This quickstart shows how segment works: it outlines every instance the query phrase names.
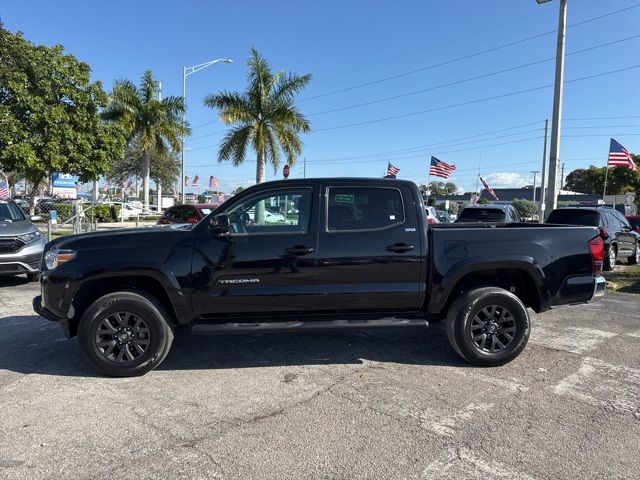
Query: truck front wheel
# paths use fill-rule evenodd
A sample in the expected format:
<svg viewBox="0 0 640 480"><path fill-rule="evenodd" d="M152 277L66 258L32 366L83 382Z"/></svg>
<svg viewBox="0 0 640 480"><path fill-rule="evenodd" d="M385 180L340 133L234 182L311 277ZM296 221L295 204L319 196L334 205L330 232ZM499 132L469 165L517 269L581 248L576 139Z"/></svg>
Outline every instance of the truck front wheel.
<svg viewBox="0 0 640 480"><path fill-rule="evenodd" d="M482 287L465 292L452 303L447 316L447 333L449 341L458 354L473 366L490 367L503 365L516 358L526 346L530 333L530 322L527 309L517 296L504 289L495 287Z"/></svg>
<svg viewBox="0 0 640 480"><path fill-rule="evenodd" d="M173 331L167 320L168 316L162 304L154 298L142 292L123 291L109 294L97 299L84 313L79 325L78 334L81 350L85 359L96 371L107 376L120 377L140 376L156 368L168 354L173 340Z"/></svg>

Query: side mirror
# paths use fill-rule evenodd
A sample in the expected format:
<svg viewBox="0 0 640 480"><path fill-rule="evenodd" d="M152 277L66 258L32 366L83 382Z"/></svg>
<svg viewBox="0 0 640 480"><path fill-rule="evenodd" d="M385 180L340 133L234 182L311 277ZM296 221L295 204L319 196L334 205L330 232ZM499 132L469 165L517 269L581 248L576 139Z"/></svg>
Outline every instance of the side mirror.
<svg viewBox="0 0 640 480"><path fill-rule="evenodd" d="M209 225L209 229L212 233L217 234L221 234L226 233L230 230L230 225L229 216L225 214L220 214L211 218Z"/></svg>
<svg viewBox="0 0 640 480"><path fill-rule="evenodd" d="M42 221L42 217L38 215L34 215L30 217L30 220L33 222L38 222Z"/></svg>

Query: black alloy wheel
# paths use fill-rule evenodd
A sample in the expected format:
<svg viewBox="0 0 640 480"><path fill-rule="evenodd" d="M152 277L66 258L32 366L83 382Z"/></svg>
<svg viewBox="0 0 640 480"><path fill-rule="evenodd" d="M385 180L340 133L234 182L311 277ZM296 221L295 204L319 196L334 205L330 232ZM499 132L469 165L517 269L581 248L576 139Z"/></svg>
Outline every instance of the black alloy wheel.
<svg viewBox="0 0 640 480"><path fill-rule="evenodd" d="M95 335L95 347L102 356L111 361L123 364L131 363L143 355L149 346L151 339L151 333L149 328L141 318L133 313L129 312L115 312L106 317L98 324Z"/></svg>

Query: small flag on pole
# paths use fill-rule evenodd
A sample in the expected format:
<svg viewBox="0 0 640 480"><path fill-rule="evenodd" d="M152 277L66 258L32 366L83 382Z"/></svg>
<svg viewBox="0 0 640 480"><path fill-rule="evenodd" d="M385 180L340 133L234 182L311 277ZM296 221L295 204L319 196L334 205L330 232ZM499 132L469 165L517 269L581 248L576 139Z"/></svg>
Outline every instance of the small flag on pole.
<svg viewBox="0 0 640 480"><path fill-rule="evenodd" d="M193 179L192 186L194 187L198 187L199 181L199 176L196 174Z"/></svg>
<svg viewBox="0 0 640 480"><path fill-rule="evenodd" d="M608 158L608 166L614 166L630 168L631 170L636 171L637 167L632 157L628 150L615 140L611 138L609 155Z"/></svg>
<svg viewBox="0 0 640 480"><path fill-rule="evenodd" d="M487 184L481 176L480 179L480 180L483 185L484 186L486 191L497 201L499 200L499 199L494 190L487 185Z"/></svg>
<svg viewBox="0 0 640 480"><path fill-rule="evenodd" d="M429 175L435 176L447 179L456 170L456 166L452 165L440 160L433 156L432 155L429 172Z"/></svg>
<svg viewBox="0 0 640 480"><path fill-rule="evenodd" d="M219 183L216 177L214 176L210 176L209 183L209 188L214 188L218 187Z"/></svg>
<svg viewBox="0 0 640 480"><path fill-rule="evenodd" d="M0 197L3 198L7 198L9 195L9 190L8 185L6 181L0 181Z"/></svg>
<svg viewBox="0 0 640 480"><path fill-rule="evenodd" d="M394 179L399 172L401 170L390 163L388 163L388 167L387 171L386 176Z"/></svg>
<svg viewBox="0 0 640 480"><path fill-rule="evenodd" d="M189 181L190 177L189 176L185 176L184 179L184 186L189 186Z"/></svg>

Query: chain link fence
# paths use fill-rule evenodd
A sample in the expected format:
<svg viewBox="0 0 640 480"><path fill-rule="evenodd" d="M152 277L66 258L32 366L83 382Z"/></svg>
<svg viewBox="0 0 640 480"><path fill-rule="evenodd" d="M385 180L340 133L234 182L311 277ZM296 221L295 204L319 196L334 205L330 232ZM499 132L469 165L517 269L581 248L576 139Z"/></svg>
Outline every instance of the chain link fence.
<svg viewBox="0 0 640 480"><path fill-rule="evenodd" d="M46 198L37 200L33 206L34 215L39 218L35 222L41 230L47 234L49 240L60 236L102 230L123 228L135 226L151 226L155 224L159 217L156 213L145 213L135 205L118 202L94 202L81 199L56 199ZM25 211L33 208L31 203L27 198L21 206Z"/></svg>

